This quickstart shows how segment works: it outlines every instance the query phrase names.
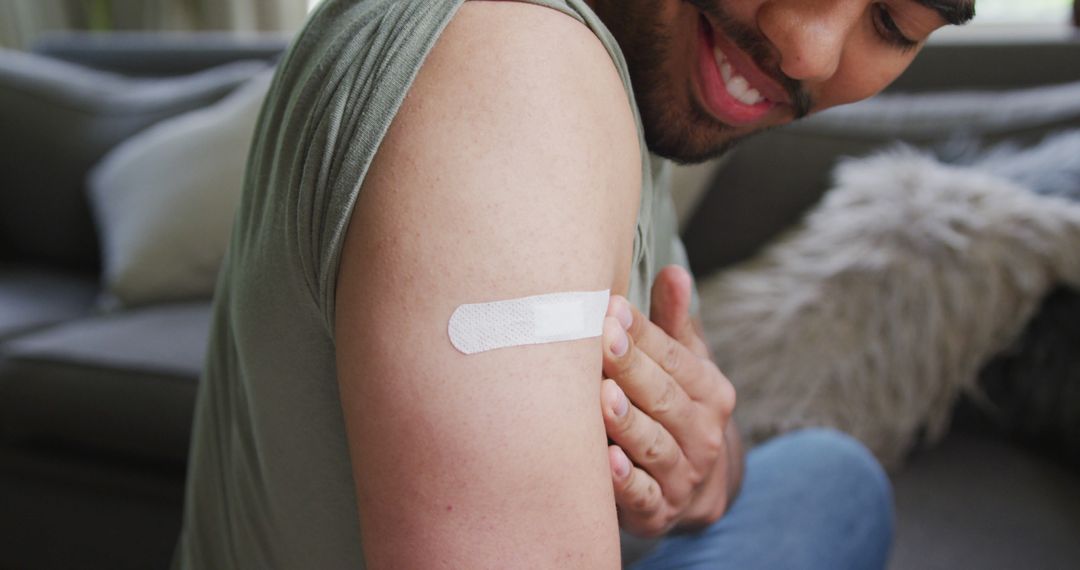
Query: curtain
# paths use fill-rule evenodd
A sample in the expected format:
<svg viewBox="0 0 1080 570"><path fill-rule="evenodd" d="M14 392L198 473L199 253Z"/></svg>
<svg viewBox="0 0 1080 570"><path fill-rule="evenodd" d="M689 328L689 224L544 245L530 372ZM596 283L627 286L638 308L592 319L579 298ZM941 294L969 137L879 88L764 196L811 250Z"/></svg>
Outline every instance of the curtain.
<svg viewBox="0 0 1080 570"><path fill-rule="evenodd" d="M111 0L118 6L117 15L123 14L132 19L118 19L118 29L210 30L253 31L296 31L308 14L307 0Z"/></svg>
<svg viewBox="0 0 1080 570"><path fill-rule="evenodd" d="M102 31L208 31L217 30L243 32L269 31L288 32L297 31L307 15L307 0L0 0L0 47L19 49L29 47L40 34L48 32L97 30Z"/></svg>
<svg viewBox="0 0 1080 570"><path fill-rule="evenodd" d="M29 45L36 36L45 30L56 29L85 29L86 19L82 13L75 13L67 3L47 0L0 0L0 47L9 48L21 48Z"/></svg>
<svg viewBox="0 0 1080 570"><path fill-rule="evenodd" d="M262 0L234 0L227 2L219 0L200 0L202 4L207 4L228 12L217 17L212 10L209 15L214 19L226 25L225 29L240 30L253 30L296 31L301 27L307 16L307 2L303 0L277 0L269 2Z"/></svg>

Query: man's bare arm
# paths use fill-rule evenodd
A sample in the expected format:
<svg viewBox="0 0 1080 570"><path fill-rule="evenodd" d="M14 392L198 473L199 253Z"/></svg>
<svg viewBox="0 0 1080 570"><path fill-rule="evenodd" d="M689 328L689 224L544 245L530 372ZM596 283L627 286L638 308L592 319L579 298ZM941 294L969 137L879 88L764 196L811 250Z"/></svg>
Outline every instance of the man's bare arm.
<svg viewBox="0 0 1080 570"><path fill-rule="evenodd" d="M548 9L517 3L467 2L452 21L422 69L373 164L351 222L338 279L336 319L337 363L367 563L373 568L505 568L509 567L616 568L619 562L618 534L602 417L595 411L602 355L599 338L498 350L469 356L454 351L446 335L447 321L456 305L552 292L626 287L640 184L639 151L630 107L609 56L593 35L576 21Z"/></svg>

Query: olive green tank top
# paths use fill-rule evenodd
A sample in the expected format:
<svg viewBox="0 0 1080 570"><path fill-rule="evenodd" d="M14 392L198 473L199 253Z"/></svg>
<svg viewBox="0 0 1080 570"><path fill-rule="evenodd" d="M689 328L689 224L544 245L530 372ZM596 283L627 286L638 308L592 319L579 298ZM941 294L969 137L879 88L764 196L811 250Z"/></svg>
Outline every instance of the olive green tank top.
<svg viewBox="0 0 1080 570"><path fill-rule="evenodd" d="M259 119L229 250L217 284L210 342L199 393L190 458L183 526L173 567L182 569L363 568L359 521L335 369L334 324L335 282L346 229L366 171L427 54L463 0L326 0L309 20L280 63ZM642 162L642 188L629 297L642 311L648 311L648 286L660 266L685 261L666 184L669 165L648 155L635 103ZM627 66L613 37L583 0L522 0L552 8L587 25L606 47L633 103Z"/></svg>

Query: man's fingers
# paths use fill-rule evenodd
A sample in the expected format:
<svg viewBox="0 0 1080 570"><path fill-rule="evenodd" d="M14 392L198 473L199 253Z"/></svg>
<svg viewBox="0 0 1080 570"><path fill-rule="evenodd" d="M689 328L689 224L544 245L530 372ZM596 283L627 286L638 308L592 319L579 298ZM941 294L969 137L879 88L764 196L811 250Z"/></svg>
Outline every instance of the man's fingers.
<svg viewBox="0 0 1080 570"><path fill-rule="evenodd" d="M670 265L663 268L658 274L652 287L651 296L650 320L701 358L708 357L708 348L694 325L690 310L692 295L692 276L683 268L677 265Z"/></svg>
<svg viewBox="0 0 1080 570"><path fill-rule="evenodd" d="M614 317L606 317L604 323L603 369L606 376L615 380L634 404L656 421L665 426L681 445L692 439L696 434L697 411L693 402L677 381L660 367L652 358L638 350L632 338Z"/></svg>
<svg viewBox="0 0 1080 570"><path fill-rule="evenodd" d="M692 400L710 402L715 396L717 374L711 370L706 370L707 361L699 357L683 344L673 338L658 326L647 319L623 297L613 297L608 314L615 314L618 321L630 320L629 334L637 348L643 352L670 376L675 379Z"/></svg>
<svg viewBox="0 0 1080 570"><path fill-rule="evenodd" d="M616 503L624 526L634 534L649 537L659 536L667 532L675 523L674 511L666 502L657 482L641 469L634 466L619 446L611 445L609 449L609 462L611 466Z"/></svg>
<svg viewBox="0 0 1080 570"><path fill-rule="evenodd" d="M696 483L702 479L692 468L674 438L658 423L633 405L613 380L607 379L602 384L603 413L608 437L621 447L636 465L648 473L660 486L667 503L679 509L690 500Z"/></svg>

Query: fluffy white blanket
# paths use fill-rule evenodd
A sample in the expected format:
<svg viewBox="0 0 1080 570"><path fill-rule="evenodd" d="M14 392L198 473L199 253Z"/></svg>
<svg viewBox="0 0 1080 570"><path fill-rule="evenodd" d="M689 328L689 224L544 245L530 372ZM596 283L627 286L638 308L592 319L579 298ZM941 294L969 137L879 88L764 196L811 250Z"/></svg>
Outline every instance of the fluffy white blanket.
<svg viewBox="0 0 1080 570"><path fill-rule="evenodd" d="M912 150L901 149L841 164L835 174L835 187L802 224L752 260L701 282L702 316L717 361L738 389L737 418L752 442L804 426L831 426L850 433L866 444L887 467L896 467L923 431L931 443L942 436L960 391L974 391L979 366L1017 337L1050 287L1060 282L1080 287L1080 205L1058 197L1044 196L972 167L947 166Z"/></svg>

